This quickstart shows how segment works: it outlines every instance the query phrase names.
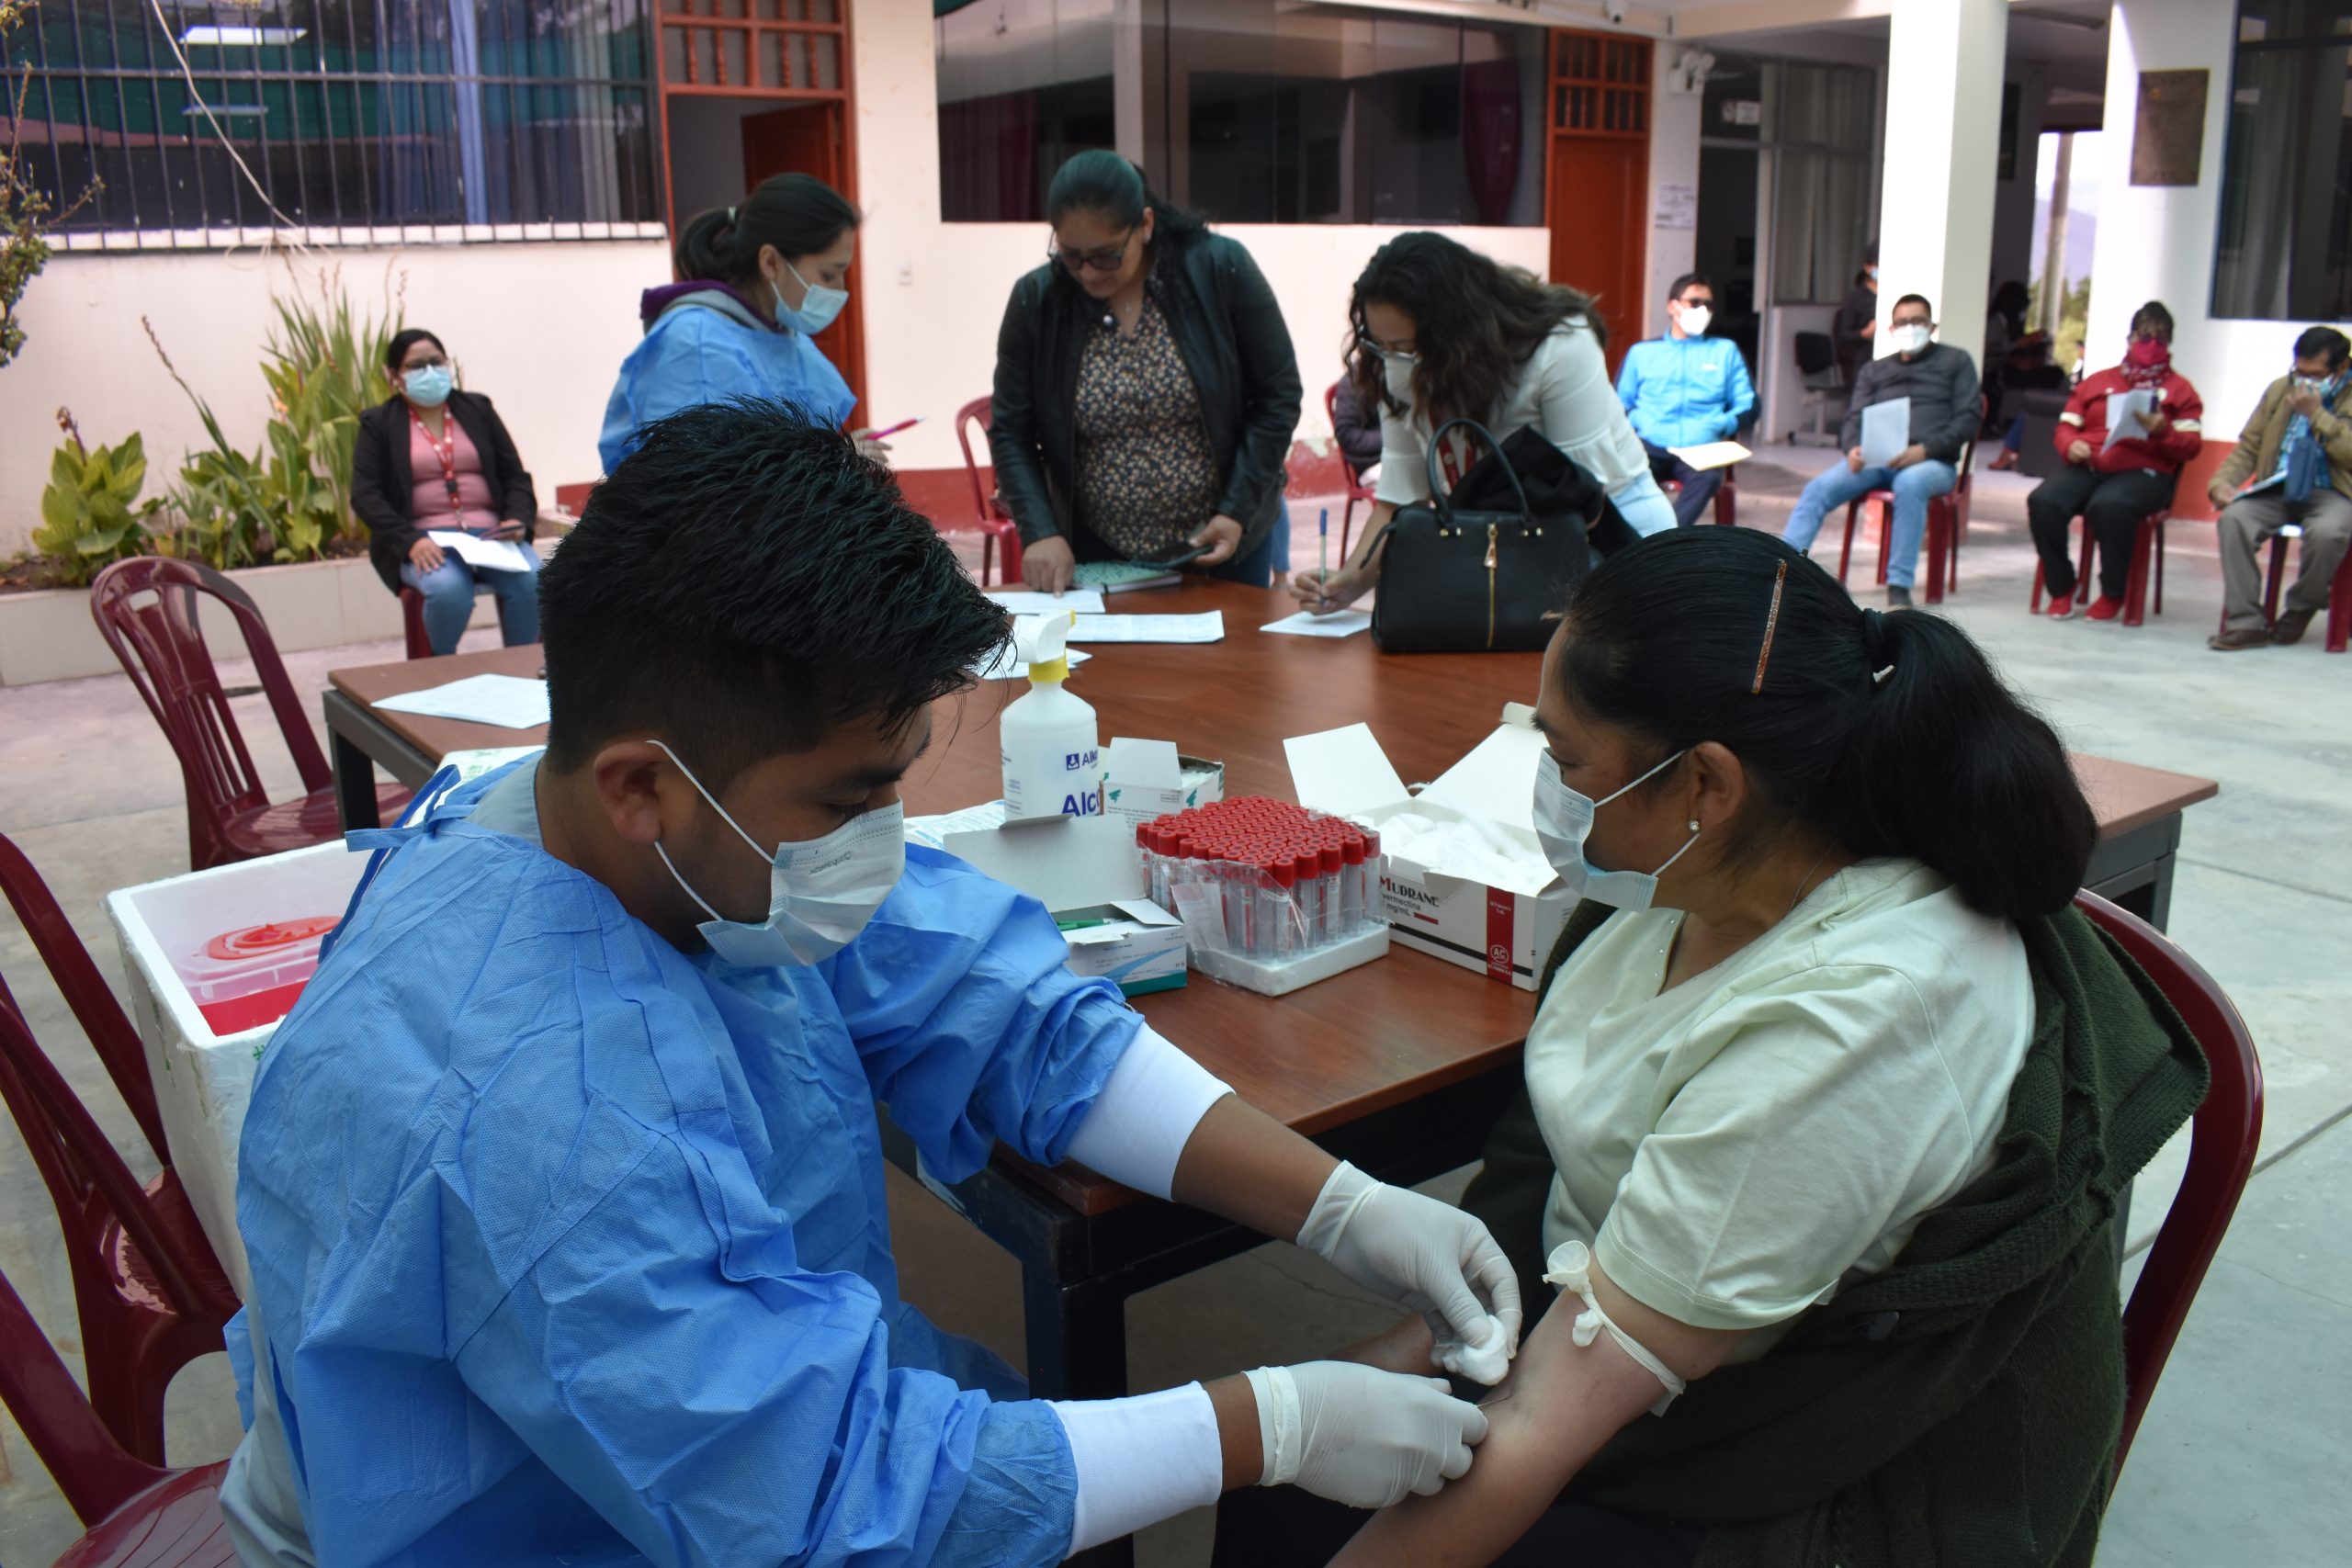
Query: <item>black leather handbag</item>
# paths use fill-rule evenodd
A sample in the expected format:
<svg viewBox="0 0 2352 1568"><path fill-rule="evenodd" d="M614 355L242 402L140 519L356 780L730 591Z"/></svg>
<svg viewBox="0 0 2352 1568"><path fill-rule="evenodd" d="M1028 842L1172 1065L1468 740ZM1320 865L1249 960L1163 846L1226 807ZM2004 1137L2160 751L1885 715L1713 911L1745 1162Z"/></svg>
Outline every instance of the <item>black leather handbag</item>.
<svg viewBox="0 0 2352 1568"><path fill-rule="evenodd" d="M1399 508L1386 531L1372 626L1374 639L1385 653L1542 650L1552 634L1552 619L1589 571L1588 525L1600 518L1617 524L1598 481L1531 426L1500 444L1477 422L1455 418L1431 434L1427 462L1431 500ZM1441 445L1456 427L1474 433L1485 452L1451 494L1442 487L1439 458Z"/></svg>

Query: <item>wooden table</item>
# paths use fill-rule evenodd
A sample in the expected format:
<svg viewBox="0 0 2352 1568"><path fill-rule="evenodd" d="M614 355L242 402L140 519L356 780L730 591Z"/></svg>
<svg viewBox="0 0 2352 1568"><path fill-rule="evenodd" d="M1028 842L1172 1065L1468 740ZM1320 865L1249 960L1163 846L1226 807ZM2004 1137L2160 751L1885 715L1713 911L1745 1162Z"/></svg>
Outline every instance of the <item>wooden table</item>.
<svg viewBox="0 0 2352 1568"><path fill-rule="evenodd" d="M1415 1183L1470 1161L1517 1084L1519 1049L1533 1010L1531 995L1401 947L1385 959L1277 1000L1204 981L1141 1000L1150 1021L1252 1102L1385 1180ZM1431 780L1491 730L1506 700L1534 700L1537 654L1383 657L1365 635L1340 641L1261 635L1257 628L1295 607L1285 594L1221 584L1121 594L1113 607L1141 614L1223 610L1227 638L1213 645L1096 645L1071 686L1099 711L1102 737L1160 738L1226 762L1227 794L1290 795L1283 738L1365 720L1408 782ZM982 1174L952 1187L925 1181L1020 1260L1023 1272L1030 1380L1039 1397L1099 1397L1126 1393L1124 1302L1131 1294L1257 1244L1261 1238L1194 1211L1145 1200L1079 1167L1039 1169L1001 1153ZM375 700L478 672L537 673L541 653L530 648L334 671L325 705L347 825L374 821L369 760L414 786L453 749L527 744L539 735L372 710ZM2075 761L2103 825L2087 885L2161 926L2166 916L2181 809L2217 792L2211 782L2091 757ZM1000 788L996 717L1019 683L996 681L942 705L933 748L904 784L909 815L933 813L993 798ZM895 1163L915 1171L911 1145L886 1123L886 1144Z"/></svg>

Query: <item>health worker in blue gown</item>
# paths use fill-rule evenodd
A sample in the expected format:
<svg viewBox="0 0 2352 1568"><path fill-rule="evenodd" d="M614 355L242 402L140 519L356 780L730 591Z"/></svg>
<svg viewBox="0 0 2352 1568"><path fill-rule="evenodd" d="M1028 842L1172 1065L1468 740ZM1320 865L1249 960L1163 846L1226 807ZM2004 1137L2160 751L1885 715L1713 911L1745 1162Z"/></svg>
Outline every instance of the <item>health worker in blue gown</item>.
<svg viewBox="0 0 2352 1568"><path fill-rule="evenodd" d="M703 211L688 222L677 240L673 260L678 281L645 289L639 300L644 336L625 360L608 400L598 445L605 473L612 474L653 423L687 408L744 397L789 402L834 428L846 425L857 400L842 375L814 341L843 310L861 214L844 197L813 175L795 173L767 178L739 205ZM854 433L868 456L888 450L861 430Z"/></svg>
<svg viewBox="0 0 2352 1568"><path fill-rule="evenodd" d="M261 1061L243 1137L237 1206L253 1288L228 1336L250 1422L222 1488L223 1511L246 1564L1046 1564L1244 1485L1287 1483L1366 1508L1464 1474L1487 1418L1431 1380L1339 1361L1266 1369L1123 1400L1037 1402L995 1356L935 1328L899 1297L876 1122L881 1104L944 1180L975 1174L998 1140L1033 1162L1066 1159L1310 1248L1369 1288L1428 1314L1443 1342L1516 1347L1521 1294L1487 1228L1447 1204L1371 1180L1250 1107L1131 1010L1114 986L1071 974L1062 936L1039 904L902 835L900 782L933 739L933 711L1006 642L1006 619L847 435L775 404L700 406L657 424L599 489L540 580L550 720L547 749L466 784L428 785L401 827L352 836L376 857L322 963Z"/></svg>

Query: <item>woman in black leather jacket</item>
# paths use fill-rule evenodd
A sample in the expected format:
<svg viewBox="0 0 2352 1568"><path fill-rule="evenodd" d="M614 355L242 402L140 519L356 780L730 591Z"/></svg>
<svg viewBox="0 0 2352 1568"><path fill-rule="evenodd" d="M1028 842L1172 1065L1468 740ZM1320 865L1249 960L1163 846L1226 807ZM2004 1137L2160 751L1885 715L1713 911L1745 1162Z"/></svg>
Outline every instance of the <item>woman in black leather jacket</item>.
<svg viewBox="0 0 2352 1568"><path fill-rule="evenodd" d="M1289 335L1272 290L1244 247L1151 196L1136 167L1106 150L1078 153L1055 175L1046 201L1055 236L1048 261L1015 283L1001 328L989 434L996 486L1023 536L1023 575L1033 587L1059 592L1080 560L1168 561L1198 548L1197 569L1264 586L1288 565L1284 464L1300 410L1301 385Z"/></svg>

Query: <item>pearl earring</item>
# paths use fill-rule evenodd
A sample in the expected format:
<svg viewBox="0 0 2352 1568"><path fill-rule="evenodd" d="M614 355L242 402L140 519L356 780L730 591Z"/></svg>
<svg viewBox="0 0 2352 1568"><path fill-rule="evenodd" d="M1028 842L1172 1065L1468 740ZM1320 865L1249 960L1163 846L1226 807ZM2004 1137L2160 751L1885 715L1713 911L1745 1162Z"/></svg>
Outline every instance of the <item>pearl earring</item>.
<svg viewBox="0 0 2352 1568"><path fill-rule="evenodd" d="M1688 830L1695 835L1701 830L1701 823L1695 818L1689 820Z"/></svg>

